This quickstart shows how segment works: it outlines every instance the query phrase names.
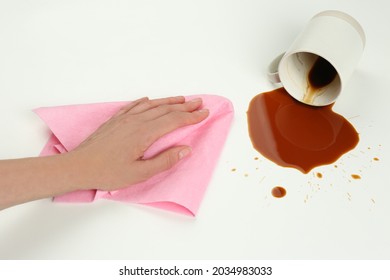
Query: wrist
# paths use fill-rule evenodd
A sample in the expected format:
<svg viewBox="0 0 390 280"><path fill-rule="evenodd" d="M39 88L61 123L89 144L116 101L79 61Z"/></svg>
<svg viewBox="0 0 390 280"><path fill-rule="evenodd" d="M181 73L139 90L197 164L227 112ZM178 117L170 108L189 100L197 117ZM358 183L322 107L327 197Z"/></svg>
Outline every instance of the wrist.
<svg viewBox="0 0 390 280"><path fill-rule="evenodd" d="M41 158L41 170L45 170L46 184L50 184L51 187L48 188L54 193L50 196L54 196L83 189L85 185L84 179L79 175L83 174L82 166L77 162L74 161L71 154L65 153L66 154L55 155Z"/></svg>
<svg viewBox="0 0 390 280"><path fill-rule="evenodd" d="M59 155L60 159L59 159L61 167L64 173L63 182L67 192L82 190L94 189L98 188L97 184L98 180L93 168L87 156L81 152L77 151L72 151L67 153Z"/></svg>

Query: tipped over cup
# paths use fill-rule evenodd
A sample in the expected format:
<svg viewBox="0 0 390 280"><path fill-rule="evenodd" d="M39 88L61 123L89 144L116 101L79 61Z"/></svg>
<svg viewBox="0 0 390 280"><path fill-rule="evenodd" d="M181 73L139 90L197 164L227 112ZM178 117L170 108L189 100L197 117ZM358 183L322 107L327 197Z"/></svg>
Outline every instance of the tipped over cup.
<svg viewBox="0 0 390 280"><path fill-rule="evenodd" d="M352 75L362 55L365 45L366 40L364 31L360 24L351 16L343 12L339 11L329 10L320 13L311 18L311 19L286 52L275 58L269 66L268 76L271 81L275 83L281 83L288 93L297 100L306 104L316 106L324 106L334 103L337 98L343 90L346 84Z"/></svg>

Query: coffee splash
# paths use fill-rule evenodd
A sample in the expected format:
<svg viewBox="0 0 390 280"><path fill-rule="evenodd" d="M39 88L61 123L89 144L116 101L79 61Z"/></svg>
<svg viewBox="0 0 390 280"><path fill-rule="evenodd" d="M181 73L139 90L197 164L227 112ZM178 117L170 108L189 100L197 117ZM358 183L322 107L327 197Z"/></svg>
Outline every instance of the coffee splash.
<svg viewBox="0 0 390 280"><path fill-rule="evenodd" d="M345 153L353 149L359 141L358 134L352 125L343 117L332 110L332 105L321 107L315 107L307 105L297 101L288 94L284 88L280 88L273 91L263 93L256 96L250 102L247 115L249 134L250 138L255 149L267 158L281 166L295 168L306 174L315 167L332 163L334 162ZM321 85L320 80L317 84Z"/></svg>

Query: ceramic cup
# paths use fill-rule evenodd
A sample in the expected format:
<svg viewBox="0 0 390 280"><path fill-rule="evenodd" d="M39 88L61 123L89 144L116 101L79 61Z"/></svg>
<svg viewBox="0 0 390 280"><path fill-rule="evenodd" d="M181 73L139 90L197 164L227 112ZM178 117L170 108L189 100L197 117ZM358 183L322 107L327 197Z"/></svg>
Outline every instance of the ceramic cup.
<svg viewBox="0 0 390 280"><path fill-rule="evenodd" d="M322 12L316 15L311 19L286 52L277 57L270 65L268 75L270 80L275 83L281 83L289 94L296 99L307 104L317 106L323 106L328 105L334 102L342 91L357 65L363 52L366 42L364 31L360 24L351 16L343 12L331 10Z"/></svg>

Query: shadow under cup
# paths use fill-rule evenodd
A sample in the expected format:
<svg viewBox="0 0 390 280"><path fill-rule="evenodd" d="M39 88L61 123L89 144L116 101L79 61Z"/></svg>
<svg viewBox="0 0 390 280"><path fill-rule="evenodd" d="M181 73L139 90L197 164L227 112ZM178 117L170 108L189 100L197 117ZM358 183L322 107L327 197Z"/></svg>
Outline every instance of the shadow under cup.
<svg viewBox="0 0 390 280"><path fill-rule="evenodd" d="M287 92L293 97L299 101L309 105L320 106L328 105L334 103L341 91L342 85L340 77L335 67L326 59L316 54L308 52L295 52L284 56L280 62L279 67L279 75Z"/></svg>

